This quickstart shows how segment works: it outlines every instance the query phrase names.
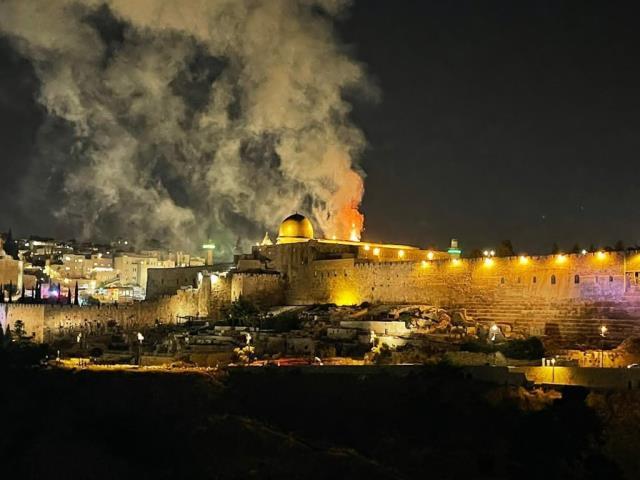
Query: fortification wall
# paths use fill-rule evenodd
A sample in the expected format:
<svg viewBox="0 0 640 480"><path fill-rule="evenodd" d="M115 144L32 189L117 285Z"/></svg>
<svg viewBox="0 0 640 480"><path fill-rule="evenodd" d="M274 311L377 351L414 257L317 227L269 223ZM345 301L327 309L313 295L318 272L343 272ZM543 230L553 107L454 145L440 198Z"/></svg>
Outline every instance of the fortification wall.
<svg viewBox="0 0 640 480"><path fill-rule="evenodd" d="M44 328L44 305L1 304L0 305L0 325L4 332L8 326L13 327L18 319L23 321L26 335L33 335L38 341L42 341Z"/></svg>
<svg viewBox="0 0 640 480"><path fill-rule="evenodd" d="M0 309L0 322L5 330L8 325L14 326L17 320L21 320L25 326L26 333L34 336L36 341L41 342L45 341L49 335L58 332L82 328L90 331L105 325L110 321L115 321L125 329L132 329L155 324L156 320L163 323L172 323L177 321L178 317L195 316L199 314L198 291L183 290L172 296L166 296L150 301L121 305L87 306L63 305L48 305L4 304Z"/></svg>
<svg viewBox="0 0 640 480"><path fill-rule="evenodd" d="M266 306L281 305L284 301L284 283L280 275L271 273L267 274L255 273L236 273L232 275L230 297L231 301L238 300L241 296L245 299L259 304L264 307Z"/></svg>
<svg viewBox="0 0 640 480"><path fill-rule="evenodd" d="M8 256L0 257L0 285L7 285L12 284L18 293L22 288L23 276L23 262L12 258Z"/></svg>
<svg viewBox="0 0 640 480"><path fill-rule="evenodd" d="M365 303L425 303L447 308L465 308L478 320L500 324L527 334L544 334L562 337L592 337L597 335L599 325L606 323L612 339L640 333L640 254L634 253L627 255L620 253L482 259L408 262L364 262L353 259L323 260L302 264L291 273L286 292L286 302L292 304L335 303L341 305Z"/></svg>
<svg viewBox="0 0 640 480"><path fill-rule="evenodd" d="M197 286L198 273L207 269L206 267L198 266L196 267L156 268L150 268L147 272L146 299L151 300L158 298L165 295L172 295L182 287L189 286Z"/></svg>

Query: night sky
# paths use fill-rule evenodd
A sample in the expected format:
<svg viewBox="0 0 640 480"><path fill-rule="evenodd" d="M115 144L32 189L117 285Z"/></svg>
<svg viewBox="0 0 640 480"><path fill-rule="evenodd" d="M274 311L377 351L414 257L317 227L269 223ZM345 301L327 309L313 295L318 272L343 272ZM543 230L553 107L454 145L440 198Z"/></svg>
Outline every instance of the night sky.
<svg viewBox="0 0 640 480"><path fill-rule="evenodd" d="M547 253L554 241L567 250L574 244L604 246L621 238L627 245L640 243L638 153L640 149L640 71L637 11L632 2L548 1L402 1L358 0L336 29L354 58L364 63L380 94L377 103L355 96L352 119L364 132L370 145L360 162L366 174L364 203L366 239L445 247L452 236L459 239L463 249L491 247L510 238L518 251ZM45 135L52 121L34 99L40 85L28 61L17 54L6 39L0 39L0 168L2 172L0 230L11 226L21 234L66 234L62 220L51 221L49 204L25 212L19 193L38 135Z"/></svg>

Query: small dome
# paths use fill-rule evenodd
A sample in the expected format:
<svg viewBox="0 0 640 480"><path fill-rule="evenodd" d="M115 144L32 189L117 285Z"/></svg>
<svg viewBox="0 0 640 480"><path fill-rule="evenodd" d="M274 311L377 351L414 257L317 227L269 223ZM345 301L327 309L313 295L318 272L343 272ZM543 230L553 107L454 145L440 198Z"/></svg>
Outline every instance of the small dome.
<svg viewBox="0 0 640 480"><path fill-rule="evenodd" d="M278 243L286 243L313 239L313 227L310 221L304 216L297 213L284 219L279 228Z"/></svg>

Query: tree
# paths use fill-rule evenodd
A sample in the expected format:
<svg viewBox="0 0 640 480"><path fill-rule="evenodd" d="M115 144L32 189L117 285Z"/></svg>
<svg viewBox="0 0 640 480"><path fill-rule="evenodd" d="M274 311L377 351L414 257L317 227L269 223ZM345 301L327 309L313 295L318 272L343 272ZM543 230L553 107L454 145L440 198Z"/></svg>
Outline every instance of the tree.
<svg viewBox="0 0 640 480"><path fill-rule="evenodd" d="M622 240L618 240L613 247L615 251L623 251L625 248L624 242Z"/></svg>
<svg viewBox="0 0 640 480"><path fill-rule="evenodd" d="M79 304L79 288L77 280L75 284L74 301L74 305L78 306Z"/></svg>
<svg viewBox="0 0 640 480"><path fill-rule="evenodd" d="M515 256L516 254L513 247L512 242L509 240L503 240L499 246L498 247L496 253L498 257L502 257Z"/></svg>
<svg viewBox="0 0 640 480"><path fill-rule="evenodd" d="M553 255L558 254L560 251L560 249L557 243L555 241L552 246L551 251L550 253Z"/></svg>
<svg viewBox="0 0 640 480"><path fill-rule="evenodd" d="M97 358L102 356L103 355L103 351L102 349L98 347L95 347L91 349L89 353L90 357L97 359Z"/></svg>
<svg viewBox="0 0 640 480"><path fill-rule="evenodd" d="M24 326L24 322L21 320L17 320L14 325L15 335L17 335L18 339L26 335L25 327Z"/></svg>
<svg viewBox="0 0 640 480"><path fill-rule="evenodd" d="M9 323L7 326L4 333L4 337L5 345L8 345L12 340L12 334Z"/></svg>
<svg viewBox="0 0 640 480"><path fill-rule="evenodd" d="M258 311L257 307L253 303L241 297L232 303L226 310L226 315L232 326L238 325L243 326L254 326L257 319Z"/></svg>
<svg viewBox="0 0 640 480"><path fill-rule="evenodd" d="M9 229L4 244L4 249L6 254L14 259L18 259L18 244L13 238L11 229Z"/></svg>
<svg viewBox="0 0 640 480"><path fill-rule="evenodd" d="M480 258L483 256L483 252L479 249L475 248L477 249L474 249L465 254L464 253L464 257L469 258Z"/></svg>
<svg viewBox="0 0 640 480"><path fill-rule="evenodd" d="M581 252L581 249L579 244L577 243L572 247L571 252L572 253L576 254Z"/></svg>
<svg viewBox="0 0 640 480"><path fill-rule="evenodd" d="M71 290L69 287L67 290L67 303L68 305L72 305L72 297Z"/></svg>

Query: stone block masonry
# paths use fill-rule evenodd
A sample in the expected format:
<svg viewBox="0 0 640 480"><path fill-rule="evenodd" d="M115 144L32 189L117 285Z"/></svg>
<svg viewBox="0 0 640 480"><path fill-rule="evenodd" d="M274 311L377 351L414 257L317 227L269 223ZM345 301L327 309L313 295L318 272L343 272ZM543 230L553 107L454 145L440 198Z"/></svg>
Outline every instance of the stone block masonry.
<svg viewBox="0 0 640 480"><path fill-rule="evenodd" d="M99 325L105 325L110 321L115 321L126 330L153 325L158 321L162 323L175 323L180 317L200 315L198 296L198 291L180 291L176 295L161 297L151 301L120 305L87 306L59 305L0 304L0 323L5 331L8 324L13 328L16 321L21 320L24 324L27 335L33 335L36 342L43 342L48 338L49 334L57 332L62 329L95 328Z"/></svg>

